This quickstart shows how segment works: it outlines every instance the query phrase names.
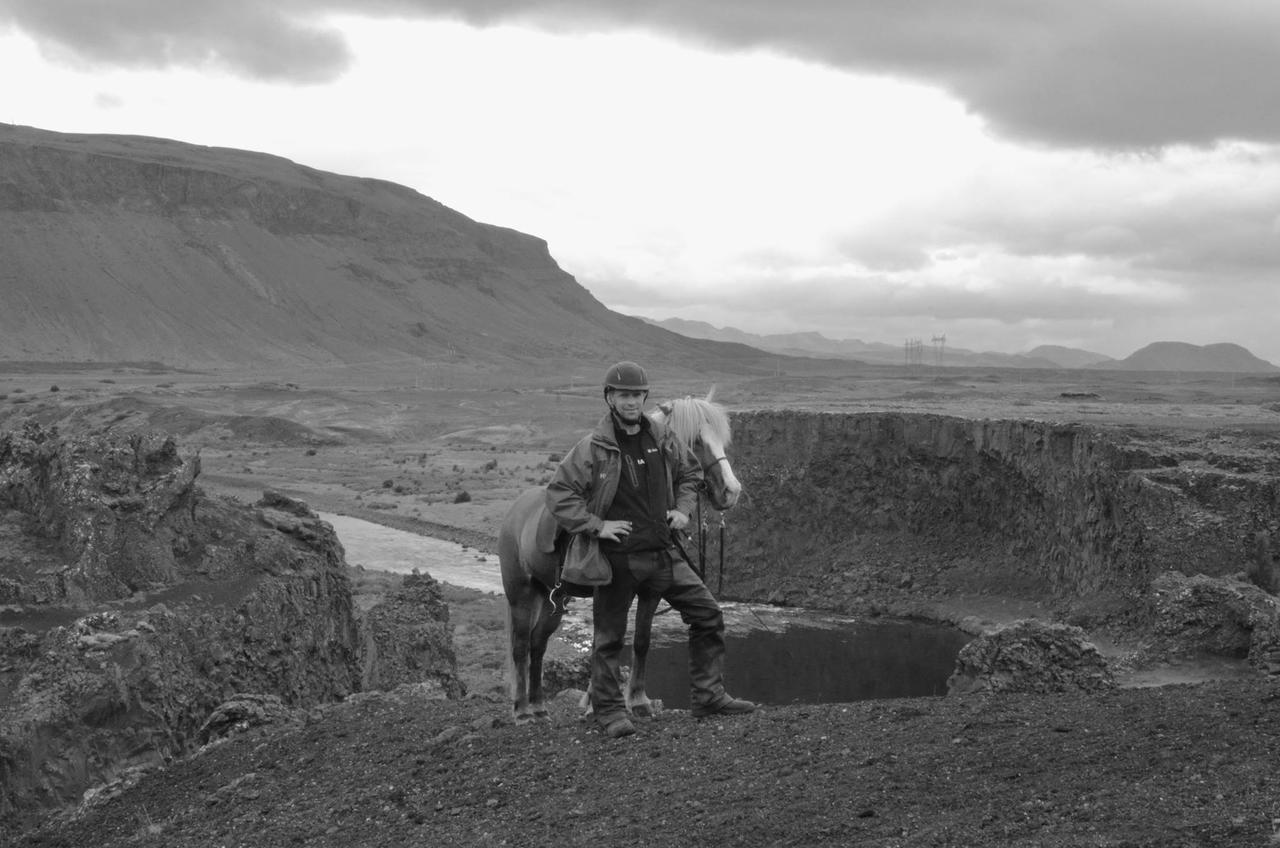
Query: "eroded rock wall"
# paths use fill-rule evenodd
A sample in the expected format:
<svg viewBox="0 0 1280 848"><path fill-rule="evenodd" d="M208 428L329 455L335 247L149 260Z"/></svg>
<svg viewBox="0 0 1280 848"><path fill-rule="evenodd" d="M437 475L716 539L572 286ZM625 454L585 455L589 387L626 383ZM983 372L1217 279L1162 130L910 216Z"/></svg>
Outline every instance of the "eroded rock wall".
<svg viewBox="0 0 1280 848"><path fill-rule="evenodd" d="M364 670L371 663L353 604L343 550L332 528L302 503L271 493L252 506L207 497L195 486L199 458L182 456L165 436L64 437L31 425L23 432L0 434L0 827L18 826L32 817L80 799L85 790L189 752L200 743L199 730L216 707L241 692L274 697L295 710L340 698L381 682ZM460 695L444 604L418 603L409 598L399 601L403 617L418 615L416 641L396 654L385 650L377 663L382 680L410 680L402 665ZM389 645L397 642L389 624L378 631Z"/></svg>
<svg viewBox="0 0 1280 848"><path fill-rule="evenodd" d="M1169 570L1218 576L1248 571L1257 554L1259 535L1275 534L1280 521L1275 452L1236 455L1171 447L1143 434L1029 420L975 420L927 414L752 412L733 415L733 464L749 495L729 516L726 594L840 609L862 609L885 589L909 589L916 598L957 593L992 593L1059 602L1143 592L1153 576Z"/></svg>
<svg viewBox="0 0 1280 848"><path fill-rule="evenodd" d="M98 602L126 597L142 587L171 584L183 576L194 522L195 479L199 472L199 458L181 459L172 439L136 436L110 440L60 438L56 432L31 425L22 433L0 433L0 507L14 536L30 536L28 547L43 550L43 556L6 549L0 601L47 604Z"/></svg>

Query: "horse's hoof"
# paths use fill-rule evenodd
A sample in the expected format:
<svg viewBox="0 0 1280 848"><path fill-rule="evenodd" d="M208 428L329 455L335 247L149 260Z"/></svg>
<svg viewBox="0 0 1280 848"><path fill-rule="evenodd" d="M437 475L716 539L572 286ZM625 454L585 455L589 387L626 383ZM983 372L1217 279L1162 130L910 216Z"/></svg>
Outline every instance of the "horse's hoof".
<svg viewBox="0 0 1280 848"><path fill-rule="evenodd" d="M517 714L513 716L514 722L517 726L530 724L534 720L535 716L528 714Z"/></svg>
<svg viewBox="0 0 1280 848"><path fill-rule="evenodd" d="M638 705L634 705L631 709L632 715L636 717L648 719L654 717L654 712L650 705L646 704L642 704Z"/></svg>
<svg viewBox="0 0 1280 848"><path fill-rule="evenodd" d="M611 721L602 728L607 736L614 739L621 738L635 734L636 730L631 721L624 717L620 717Z"/></svg>

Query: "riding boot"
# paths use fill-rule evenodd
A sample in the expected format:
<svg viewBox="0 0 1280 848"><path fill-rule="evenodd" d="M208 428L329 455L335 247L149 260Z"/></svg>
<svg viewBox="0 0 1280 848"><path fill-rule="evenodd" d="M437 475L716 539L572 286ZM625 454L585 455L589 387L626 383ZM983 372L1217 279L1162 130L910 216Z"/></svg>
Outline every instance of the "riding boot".
<svg viewBox="0 0 1280 848"><path fill-rule="evenodd" d="M679 555L667 557L671 564L670 583L660 594L677 611L688 628L689 637L688 646L691 693L691 706L698 708L721 704L731 699L724 687L724 662L725 652L723 615L717 601L692 569Z"/></svg>
<svg viewBox="0 0 1280 848"><path fill-rule="evenodd" d="M596 587L593 600L593 647L590 666L591 670L590 697L595 720L603 727L627 714L621 679L620 659L625 641L629 609L635 595L635 588L624 557L610 556L614 579L609 584Z"/></svg>

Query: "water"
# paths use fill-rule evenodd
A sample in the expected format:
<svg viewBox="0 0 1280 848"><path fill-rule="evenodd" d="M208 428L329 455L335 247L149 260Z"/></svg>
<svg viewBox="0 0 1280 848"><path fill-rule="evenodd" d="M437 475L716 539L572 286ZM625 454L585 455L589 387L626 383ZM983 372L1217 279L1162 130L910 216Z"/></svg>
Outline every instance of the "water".
<svg viewBox="0 0 1280 848"><path fill-rule="evenodd" d="M731 694L764 704L827 703L883 698L935 696L944 694L960 648L972 637L946 625L901 621L824 620L820 625L794 620L783 628L755 628L740 634L730 633L726 639L726 687ZM679 641L667 641L651 649L647 688L650 697L661 699L670 708L686 708L690 705L686 645Z"/></svg>
<svg viewBox="0 0 1280 848"><path fill-rule="evenodd" d="M344 547L348 565L361 565L368 569L404 574L417 570L427 574L442 582L495 594L502 594L502 588L498 558L452 542L396 529L343 515L318 513L319 517L332 525Z"/></svg>
<svg viewBox="0 0 1280 848"><path fill-rule="evenodd" d="M881 619L863 620L800 609L728 602L723 605L726 623L726 683L731 694L767 704L843 702L879 698L943 695L959 649L972 637L946 625ZM348 563L405 574L417 568L446 583L498 594L502 591L497 558L443 540L433 539L344 516L322 514L335 528L345 548ZM655 618L649 668L648 693L673 708L689 707L686 633L678 615L668 611ZM556 637L587 651L591 641L590 600L574 601Z"/></svg>

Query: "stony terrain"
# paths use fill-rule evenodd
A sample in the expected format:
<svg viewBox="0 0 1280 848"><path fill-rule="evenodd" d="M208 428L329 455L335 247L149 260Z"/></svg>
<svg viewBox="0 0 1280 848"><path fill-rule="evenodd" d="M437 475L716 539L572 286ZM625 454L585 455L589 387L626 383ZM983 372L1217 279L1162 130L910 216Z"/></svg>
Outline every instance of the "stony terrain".
<svg viewBox="0 0 1280 848"><path fill-rule="evenodd" d="M199 457L182 456L172 438L158 434L67 436L29 421L20 431L0 432L0 776L0 822L9 830L74 802L99 786L187 755L241 715L267 715L331 702L356 692L391 688L407 680L457 698L464 690L457 679L447 610L434 579L411 574L366 609L357 611L341 545L332 529L300 502L269 492L251 506L207 495L198 487Z"/></svg>
<svg viewBox="0 0 1280 848"><path fill-rule="evenodd" d="M1277 844L1277 688L1265 680L1123 691L1100 695L999 695L772 708L742 719L695 721L686 713L665 713L622 741L607 740L579 720L569 698L559 702L551 725L517 727L504 721L502 705L481 699L430 703L405 692L392 697L352 698L287 729L246 734L156 774L114 799L90 806L76 818L15 841L19 846L137 846L282 848L292 846L519 845L646 845L1087 846L1171 848L1178 846L1264 846Z"/></svg>
<svg viewBox="0 0 1280 848"><path fill-rule="evenodd" d="M448 591L460 672L473 696L439 702L411 685L387 695L356 695L341 703L273 716L274 723L244 730L129 787L113 786L84 808L13 840L14 845L205 845L606 844L626 840L647 844L1201 846L1277 844L1277 687L1272 678L1241 663L1235 679L1169 685L1040 694L1008 692L809 706L773 706L745 719L697 721L681 710L666 711L628 740L608 741L581 720L572 695L557 701L551 725L514 726L498 689L501 601ZM11 417L110 422L146 428L161 413L186 425L214 489L255 496L276 485L316 506L483 544L509 492L538 481L550 456L596 410L594 391L504 394L476 390L429 393L334 387L224 386L178 375L121 374L104 386L96 375L59 376L60 392L49 393L50 375L8 378ZM1221 485L1264 480L1276 430L1277 387L1270 382L1088 383L1073 375L1059 384L982 373L939 380L749 381L723 386L724 397L745 411L776 407L1087 422L1144 432L1150 454L1192 452L1216 475L1235 462L1238 482L1218 476ZM1006 581L1002 597L986 586L877 580L852 581L859 602L893 611L919 597L989 622L1029 609L1099 625L1126 594L1096 595L1087 610L1031 581ZM1240 636L1250 615L1243 600L1218 630ZM741 445L744 475L757 448L748 438ZM1248 557L1232 547L1227 580ZM1234 597L1254 599L1261 590L1244 581ZM1178 658L1149 654L1149 673ZM1192 596L1194 587L1178 586L1171 596ZM1192 608L1172 604L1168 621ZM907 565L931 562L923 549Z"/></svg>

